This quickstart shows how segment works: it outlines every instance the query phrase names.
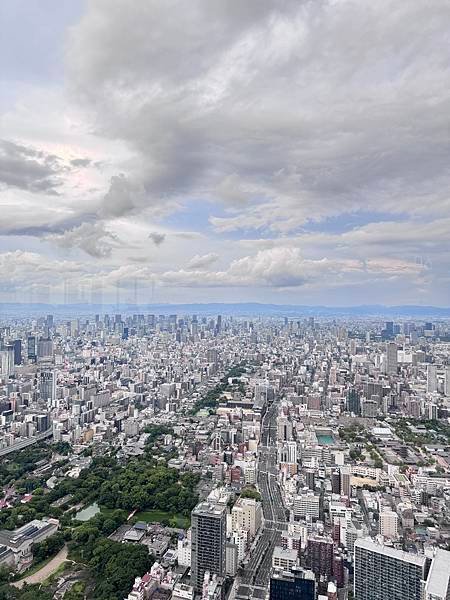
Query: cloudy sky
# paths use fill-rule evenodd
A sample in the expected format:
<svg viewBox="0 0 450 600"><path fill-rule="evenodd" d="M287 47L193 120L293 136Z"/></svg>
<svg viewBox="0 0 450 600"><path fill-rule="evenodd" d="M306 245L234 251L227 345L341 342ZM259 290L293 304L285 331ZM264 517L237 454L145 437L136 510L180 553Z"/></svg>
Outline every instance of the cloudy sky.
<svg viewBox="0 0 450 600"><path fill-rule="evenodd" d="M450 2L443 0L83 0L1 0L0 17L0 301L96 301L145 302L238 301L340 305L367 303L450 305Z"/></svg>

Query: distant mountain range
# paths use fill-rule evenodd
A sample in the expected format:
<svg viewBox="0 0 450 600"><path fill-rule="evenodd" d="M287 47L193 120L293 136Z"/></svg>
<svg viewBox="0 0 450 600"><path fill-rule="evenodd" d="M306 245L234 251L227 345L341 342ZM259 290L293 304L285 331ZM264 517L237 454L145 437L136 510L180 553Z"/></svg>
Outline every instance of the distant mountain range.
<svg viewBox="0 0 450 600"><path fill-rule="evenodd" d="M326 317L390 317L443 318L450 317L450 307L443 307L412 305L398 305L394 306L380 305L364 305L340 307L300 305L266 304L262 303L201 303L179 304L142 304L138 305L130 304L52 304L0 303L0 317L9 318L50 314L61 317L110 313L122 313L184 314L254 316L274 316L301 317L309 316Z"/></svg>

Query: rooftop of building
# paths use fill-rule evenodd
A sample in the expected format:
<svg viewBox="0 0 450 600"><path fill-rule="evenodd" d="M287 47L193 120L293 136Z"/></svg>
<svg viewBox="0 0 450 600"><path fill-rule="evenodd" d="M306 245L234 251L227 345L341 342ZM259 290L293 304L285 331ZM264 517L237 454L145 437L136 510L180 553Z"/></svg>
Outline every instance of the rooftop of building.
<svg viewBox="0 0 450 600"><path fill-rule="evenodd" d="M439 598L447 598L449 586L450 556L450 552L438 548L433 559L426 583L426 592L434 597L435 596Z"/></svg>
<svg viewBox="0 0 450 600"><path fill-rule="evenodd" d="M397 549L390 546L379 544L369 539L358 539L355 543L355 548L361 548L387 557L414 564L420 567L424 567L426 562L426 556L406 552Z"/></svg>

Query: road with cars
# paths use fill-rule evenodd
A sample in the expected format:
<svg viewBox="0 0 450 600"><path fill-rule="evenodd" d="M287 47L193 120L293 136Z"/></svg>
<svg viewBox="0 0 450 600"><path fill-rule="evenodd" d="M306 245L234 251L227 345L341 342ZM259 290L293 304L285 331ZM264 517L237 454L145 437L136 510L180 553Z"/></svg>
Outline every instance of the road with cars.
<svg viewBox="0 0 450 600"><path fill-rule="evenodd" d="M238 589L238 596L257 599L264 597L263 593L267 588L270 577L274 546L279 545L281 532L287 528L287 513L284 506L277 478L277 450L276 446L277 436L276 420L277 416L277 405L275 401L267 410L263 419L261 441L258 453L258 487L261 494L261 498L264 521L262 532L245 565L241 578L241 585Z"/></svg>

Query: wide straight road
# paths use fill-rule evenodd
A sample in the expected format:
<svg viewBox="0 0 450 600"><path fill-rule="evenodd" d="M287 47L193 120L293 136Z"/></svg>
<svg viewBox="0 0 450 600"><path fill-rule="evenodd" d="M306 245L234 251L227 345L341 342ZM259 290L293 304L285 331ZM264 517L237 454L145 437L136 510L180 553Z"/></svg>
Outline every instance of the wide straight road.
<svg viewBox="0 0 450 600"><path fill-rule="evenodd" d="M261 497L264 520L263 531L247 563L244 567L244 572L241 578L242 585L248 588L248 598L261 598L261 589L266 589L270 578L273 551L275 546L280 543L280 532L287 529L287 517L277 479L276 419L277 415L277 404L273 403L268 409L264 417L262 425L261 443L258 456L258 485Z"/></svg>

